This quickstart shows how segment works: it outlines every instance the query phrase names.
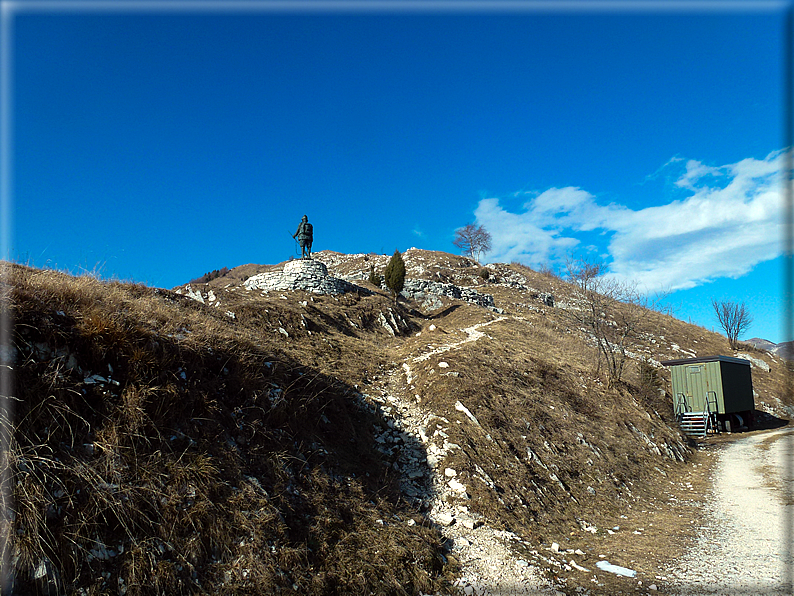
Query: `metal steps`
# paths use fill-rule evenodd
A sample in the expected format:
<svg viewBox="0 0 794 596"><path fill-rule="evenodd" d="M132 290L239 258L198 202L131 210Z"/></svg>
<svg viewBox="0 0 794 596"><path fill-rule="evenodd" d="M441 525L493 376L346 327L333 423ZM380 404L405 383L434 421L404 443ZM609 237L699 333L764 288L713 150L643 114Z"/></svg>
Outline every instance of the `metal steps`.
<svg viewBox="0 0 794 596"><path fill-rule="evenodd" d="M711 416L707 410L700 412L685 412L680 414L679 421L679 425L682 432L688 436L695 437L705 438L709 429L712 428Z"/></svg>

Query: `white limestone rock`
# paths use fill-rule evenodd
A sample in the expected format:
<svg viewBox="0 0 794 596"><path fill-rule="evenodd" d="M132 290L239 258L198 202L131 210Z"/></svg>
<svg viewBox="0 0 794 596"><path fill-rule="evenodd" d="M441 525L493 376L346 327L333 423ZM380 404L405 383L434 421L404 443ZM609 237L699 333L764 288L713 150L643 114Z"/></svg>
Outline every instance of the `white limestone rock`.
<svg viewBox="0 0 794 596"><path fill-rule="evenodd" d="M259 289L265 291L303 290L319 294L340 294L351 291L370 293L369 290L329 275L326 265L319 261L311 259L300 259L287 262L281 271L271 271L252 276L244 282L245 288L249 290Z"/></svg>

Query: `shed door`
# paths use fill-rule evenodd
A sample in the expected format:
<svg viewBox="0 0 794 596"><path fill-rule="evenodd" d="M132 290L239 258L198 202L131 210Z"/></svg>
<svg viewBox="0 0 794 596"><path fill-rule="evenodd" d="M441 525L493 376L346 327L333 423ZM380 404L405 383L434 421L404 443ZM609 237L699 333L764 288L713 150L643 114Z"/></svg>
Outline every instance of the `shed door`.
<svg viewBox="0 0 794 596"><path fill-rule="evenodd" d="M705 398L707 390L707 384L705 366L702 364L686 365L684 379L685 391L688 397L692 410L697 412L705 410Z"/></svg>

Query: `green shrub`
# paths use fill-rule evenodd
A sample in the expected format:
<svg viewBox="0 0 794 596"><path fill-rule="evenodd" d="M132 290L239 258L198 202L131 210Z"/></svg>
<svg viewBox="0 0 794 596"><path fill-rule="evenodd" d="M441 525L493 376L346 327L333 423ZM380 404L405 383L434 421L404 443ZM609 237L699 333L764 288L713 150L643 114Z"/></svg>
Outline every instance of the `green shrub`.
<svg viewBox="0 0 794 596"><path fill-rule="evenodd" d="M384 276L387 287L391 290L392 295L395 301L402 290L404 286L406 271L404 261L399 251L396 249L394 253L386 267Z"/></svg>
<svg viewBox="0 0 794 596"><path fill-rule="evenodd" d="M373 285L377 287L381 287L381 279L380 275L376 274L374 269L374 265L370 266L369 282Z"/></svg>

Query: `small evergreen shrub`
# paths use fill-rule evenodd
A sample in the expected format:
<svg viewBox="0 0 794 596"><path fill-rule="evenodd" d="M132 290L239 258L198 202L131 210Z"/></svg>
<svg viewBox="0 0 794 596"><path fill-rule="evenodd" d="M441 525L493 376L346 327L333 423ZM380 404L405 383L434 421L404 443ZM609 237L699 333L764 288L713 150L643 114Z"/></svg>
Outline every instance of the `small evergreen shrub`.
<svg viewBox="0 0 794 596"><path fill-rule="evenodd" d="M384 274L386 285L391 291L393 297L396 303L398 297L404 286L406 271L404 261L399 251L396 249L393 255L387 265Z"/></svg>
<svg viewBox="0 0 794 596"><path fill-rule="evenodd" d="M380 275L376 274L374 269L374 265L370 266L369 282L373 285L377 287L381 287L381 280Z"/></svg>

